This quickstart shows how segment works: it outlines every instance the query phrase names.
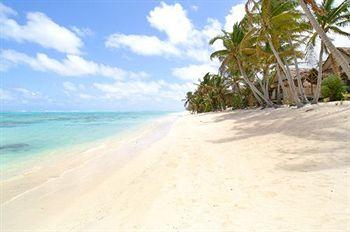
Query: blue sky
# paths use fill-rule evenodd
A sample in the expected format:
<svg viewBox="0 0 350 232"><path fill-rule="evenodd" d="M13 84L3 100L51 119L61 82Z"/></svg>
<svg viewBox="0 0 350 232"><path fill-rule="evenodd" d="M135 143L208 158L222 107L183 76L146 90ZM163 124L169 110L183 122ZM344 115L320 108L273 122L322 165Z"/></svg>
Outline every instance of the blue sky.
<svg viewBox="0 0 350 232"><path fill-rule="evenodd" d="M241 18L243 13L243 5L233 1L71 1L2 1L0 7L1 43L0 63L1 85L0 89L1 107L3 111L85 110L183 110L182 100L186 91L193 89L193 83L205 73L209 71L215 72L217 68L217 61L209 61L210 52L220 47L220 44L208 45L208 40L219 33L222 28L228 27Z"/></svg>
<svg viewBox="0 0 350 232"><path fill-rule="evenodd" d="M149 0L119 1L0 1L0 37L1 41L0 58L0 95L2 111L129 111L156 110L183 110L183 99L186 92L195 89L194 83L207 72L217 72L218 60L209 61L210 52L221 48L223 44L208 45L209 39L219 34L221 29L230 30L235 22L240 21L244 15L244 4L240 1L216 1L212 0L182 1L153 1ZM336 46L349 46L349 38L330 35ZM350 32L350 25L343 29ZM343 0L335 0L338 5Z"/></svg>

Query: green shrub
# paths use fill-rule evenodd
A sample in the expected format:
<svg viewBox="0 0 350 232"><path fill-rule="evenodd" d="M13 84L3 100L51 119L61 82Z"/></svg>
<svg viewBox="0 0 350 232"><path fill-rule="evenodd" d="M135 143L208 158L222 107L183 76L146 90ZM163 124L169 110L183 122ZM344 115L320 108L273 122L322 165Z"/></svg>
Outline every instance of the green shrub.
<svg viewBox="0 0 350 232"><path fill-rule="evenodd" d="M338 76L334 75L329 75L329 76L325 78L322 82L322 90L321 88L323 98L329 98L330 101L335 101L342 100L344 95L346 92L345 84L343 82Z"/></svg>
<svg viewBox="0 0 350 232"><path fill-rule="evenodd" d="M237 94L235 93L232 98L232 109L241 109L246 107L247 106L246 102L240 94Z"/></svg>

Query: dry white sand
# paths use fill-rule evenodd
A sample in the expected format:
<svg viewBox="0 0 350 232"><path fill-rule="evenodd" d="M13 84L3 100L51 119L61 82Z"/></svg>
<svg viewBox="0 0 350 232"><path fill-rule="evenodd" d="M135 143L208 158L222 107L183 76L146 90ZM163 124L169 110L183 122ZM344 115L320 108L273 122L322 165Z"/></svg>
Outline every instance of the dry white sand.
<svg viewBox="0 0 350 232"><path fill-rule="evenodd" d="M91 151L89 156L78 166L70 165L65 172L25 192L19 194L13 189L20 188L36 176L3 182L1 186L4 199L1 207L2 231L140 231L148 230L169 231L350 231L350 103L342 105L327 104L296 109L252 110L196 115L186 115L176 119L174 123L167 122L171 129L158 134L159 140L150 142L150 131L135 139L130 139L121 145L111 141ZM134 149L136 145L144 150ZM62 161L60 167L66 163Z"/></svg>

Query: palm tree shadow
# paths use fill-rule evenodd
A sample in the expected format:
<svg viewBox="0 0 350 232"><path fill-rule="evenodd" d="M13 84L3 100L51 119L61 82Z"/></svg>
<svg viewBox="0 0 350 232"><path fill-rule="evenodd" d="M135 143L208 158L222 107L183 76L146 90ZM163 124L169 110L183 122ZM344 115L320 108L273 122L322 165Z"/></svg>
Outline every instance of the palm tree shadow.
<svg viewBox="0 0 350 232"><path fill-rule="evenodd" d="M322 115L310 114L304 109L294 109L300 111L296 116L286 116L285 109L279 110L268 109L270 110L255 111L251 110L234 113L229 113L221 115L215 118L213 122L232 121L235 126L231 129L235 132L234 136L227 138L221 138L209 141L213 143L225 143L249 138L262 136L272 134L282 134L299 138L322 141L329 141L348 142L350 139L349 131L344 128L344 124L350 113L350 107L345 107L345 108L332 113ZM342 121L332 120L332 118L340 114L344 115Z"/></svg>
<svg viewBox="0 0 350 232"><path fill-rule="evenodd" d="M328 169L336 169L348 166L350 166L350 157L347 151L347 146L345 145L337 148L325 149L326 148L320 149L315 148L305 149L296 149L292 151L280 149L280 153L284 154L288 154L289 157L283 159L283 160L276 164L276 169L281 169L286 171L301 172L310 172L323 170ZM292 157L289 156L292 155Z"/></svg>
<svg viewBox="0 0 350 232"><path fill-rule="evenodd" d="M215 144L222 143L227 143L260 136L273 135L279 136L284 135L301 139L313 140L313 144L323 144L327 142L337 143L337 147L330 150L324 146L309 148L311 147L294 148L287 150L282 148L278 149L278 147L283 147L283 143L287 143L290 141L275 141L282 146L276 146L277 152L284 161L277 164L275 168L287 171L307 172L327 169L340 168L346 166L350 166L350 158L348 150L350 139L349 122L350 116L350 107L344 107L334 112L325 114L311 113L315 110L296 109L299 114L286 114L285 109L279 110L271 110L240 112L220 115L214 119L214 122L219 122L227 120L232 122L233 126L232 129L233 135L230 137L223 137L208 141Z"/></svg>

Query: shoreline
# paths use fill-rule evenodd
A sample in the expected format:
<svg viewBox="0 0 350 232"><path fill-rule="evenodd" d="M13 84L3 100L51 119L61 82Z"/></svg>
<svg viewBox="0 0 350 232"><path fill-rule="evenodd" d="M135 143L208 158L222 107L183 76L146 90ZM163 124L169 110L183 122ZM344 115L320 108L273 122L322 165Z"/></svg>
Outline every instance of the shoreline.
<svg viewBox="0 0 350 232"><path fill-rule="evenodd" d="M2 206L2 231L21 230L92 231L145 231L149 230L176 231L196 231L201 230L224 231L346 231L350 226L350 159L348 148L350 138L349 101L341 105L328 104L314 105L298 109L285 108L258 110L243 110L192 115L187 114L177 118L165 131L158 133L158 139L154 140L146 133L140 136L147 140L131 140L124 148L108 149L108 145L100 150L93 151L95 158L90 160L83 165L22 196ZM122 153L126 159L118 159Z"/></svg>
<svg viewBox="0 0 350 232"><path fill-rule="evenodd" d="M96 157L92 157L97 153L105 153L108 149L116 153L123 153L120 151L126 147L135 147L135 151L131 152L130 148L127 155L131 156L136 154L138 148L133 144L143 140L147 143L151 144L157 140L157 131L164 132L170 128L162 128L170 125L176 120L177 114L170 114L146 121L142 124L130 129L105 138L101 138L97 140L53 151L44 152L33 158L28 160L28 164L17 166L11 167L6 170L2 169L0 187L3 190L8 191L9 185L15 188L20 185L23 189L18 190L10 196L3 194L0 200L1 205L6 204L26 193L39 188L46 183L78 168L86 163L102 156ZM151 141L146 140L146 135L150 135ZM126 157L117 157L121 159L126 159ZM23 186L29 183L28 187ZM51 170L56 168L56 171ZM126 161L122 160L120 162Z"/></svg>

